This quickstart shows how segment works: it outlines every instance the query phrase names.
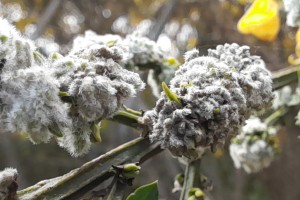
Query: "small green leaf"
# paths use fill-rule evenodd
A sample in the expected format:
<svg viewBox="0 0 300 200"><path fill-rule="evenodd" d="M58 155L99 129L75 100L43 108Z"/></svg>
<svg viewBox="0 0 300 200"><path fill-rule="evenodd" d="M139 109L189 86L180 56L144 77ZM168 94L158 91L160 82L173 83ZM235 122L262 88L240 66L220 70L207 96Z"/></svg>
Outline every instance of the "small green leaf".
<svg viewBox="0 0 300 200"><path fill-rule="evenodd" d="M154 181L154 182L140 187L135 190L135 192L129 195L126 200L158 200L158 192L157 181Z"/></svg>
<svg viewBox="0 0 300 200"><path fill-rule="evenodd" d="M180 99L179 101L178 95L177 95L171 91L168 87L165 82L162 82L162 87L167 97L170 101L173 101L179 104L181 104Z"/></svg>
<svg viewBox="0 0 300 200"><path fill-rule="evenodd" d="M59 58L63 57L61 54L57 53L53 53L52 55L52 59L55 60L59 59Z"/></svg>
<svg viewBox="0 0 300 200"><path fill-rule="evenodd" d="M189 87L193 86L193 83L189 82L188 84L180 84L180 88Z"/></svg>
<svg viewBox="0 0 300 200"><path fill-rule="evenodd" d="M7 41L8 37L4 35L2 35L1 37L0 35L0 40L3 42Z"/></svg>
<svg viewBox="0 0 300 200"><path fill-rule="evenodd" d="M115 44L118 42L115 40L110 40L106 43L108 47L112 47L116 45Z"/></svg>
<svg viewBox="0 0 300 200"><path fill-rule="evenodd" d="M168 58L166 61L169 67L178 68L180 65L179 61L175 58Z"/></svg>
<svg viewBox="0 0 300 200"><path fill-rule="evenodd" d="M40 64L44 62L46 61L44 60L46 60L42 54L36 51L33 52L34 59L36 62L36 63Z"/></svg>
<svg viewBox="0 0 300 200"><path fill-rule="evenodd" d="M235 137L231 139L231 143L235 144L239 144L240 142L241 141L237 138Z"/></svg>
<svg viewBox="0 0 300 200"><path fill-rule="evenodd" d="M60 91L58 95L61 97L65 97L70 96L67 92Z"/></svg>
<svg viewBox="0 0 300 200"><path fill-rule="evenodd" d="M64 135L62 133L56 132L53 131L52 133L51 131L49 132L58 138L62 138Z"/></svg>
<svg viewBox="0 0 300 200"><path fill-rule="evenodd" d="M58 138L62 138L64 135L59 131L61 131L56 123L52 124L54 125L48 127L49 130L51 134L52 134L56 137Z"/></svg>
<svg viewBox="0 0 300 200"><path fill-rule="evenodd" d="M216 114L220 114L221 111L220 108L215 108L213 112Z"/></svg>
<svg viewBox="0 0 300 200"><path fill-rule="evenodd" d="M91 126L92 134L96 142L100 142L102 141L101 136L100 126L96 123L93 123Z"/></svg>
<svg viewBox="0 0 300 200"><path fill-rule="evenodd" d="M71 67L75 64L71 61L67 61L65 64L66 66Z"/></svg>

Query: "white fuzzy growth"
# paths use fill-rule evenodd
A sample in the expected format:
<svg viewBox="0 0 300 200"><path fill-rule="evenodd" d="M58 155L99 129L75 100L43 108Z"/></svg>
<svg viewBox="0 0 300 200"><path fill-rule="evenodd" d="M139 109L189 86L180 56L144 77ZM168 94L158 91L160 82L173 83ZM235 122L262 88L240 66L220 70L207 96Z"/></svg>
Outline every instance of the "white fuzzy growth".
<svg viewBox="0 0 300 200"><path fill-rule="evenodd" d="M147 64L152 64L163 63L163 62L165 58L163 52L157 44L153 41L143 36L138 32L137 31L127 36L124 40L124 45L129 47L128 48L131 55L131 59L129 59L128 64L134 66L138 66L140 67Z"/></svg>
<svg viewBox="0 0 300 200"><path fill-rule="evenodd" d="M160 142L163 148L167 148L174 154L178 156L184 156L193 159L198 158L201 153L198 153L198 146L202 149L209 147L215 148L219 144L223 144L228 134L235 135L244 124L245 120L253 113L262 110L269 105L273 97L272 92L272 80L269 72L266 70L264 62L258 56L251 56L249 52L249 47L235 44L220 45L214 50L209 50L208 56L199 56L198 50L193 50L185 54L186 62L176 71L175 76L171 81L170 89L180 98L181 104L169 100L163 92L158 102L155 109L145 113L144 118L145 123L153 130L150 134L150 140Z"/></svg>
<svg viewBox="0 0 300 200"><path fill-rule="evenodd" d="M84 49L88 49L92 46L96 44L101 45L110 46L112 51L114 49L120 52L118 53L122 55L122 59L124 60L128 59L129 55L128 49L126 45L123 44L123 38L122 38L118 35L109 34L103 35L99 35L94 32L90 30L87 30L84 35L82 35L78 36L74 39L72 48L70 52L70 54L76 54L76 52L81 51Z"/></svg>
<svg viewBox="0 0 300 200"><path fill-rule="evenodd" d="M287 19L286 24L289 26L296 27L300 27L300 1L298 0L285 0L283 1L285 8L285 9L287 13Z"/></svg>
<svg viewBox="0 0 300 200"><path fill-rule="evenodd" d="M88 49L92 46L96 44L100 45L109 46L111 50L116 49L119 55L122 55L122 59L117 62L122 66L129 69L136 69L143 70L154 69L155 73L150 74L148 78L149 82L148 83L152 89L154 93L154 95L158 97L160 92L160 87L157 87L162 81L169 82L174 75L175 69L168 66L167 67L165 62L167 57L164 54L164 53L158 44L144 36L141 32L137 31L129 35L124 39L117 35L113 35L109 34L105 35L98 35L92 31L86 31L84 35L76 37L73 43L73 47L70 54L74 54L74 53L83 49Z"/></svg>
<svg viewBox="0 0 300 200"><path fill-rule="evenodd" d="M250 54L250 47L245 45L241 46L235 43L232 44L218 45L215 50L208 50L208 56L214 57L228 66L234 68L239 73L238 81L240 85L244 92L245 97L247 100L247 106L254 112L258 112L264 109L266 105L270 105L273 98L272 89L272 84L271 73L266 69L265 62L258 56L254 56Z"/></svg>
<svg viewBox="0 0 300 200"><path fill-rule="evenodd" d="M7 22L7 20L3 19L0 18L0 28L1 26L0 35L0 60L5 59L6 61L5 67L2 71L10 71L19 69L23 68L27 68L31 66L32 65L34 61L32 53L35 49L35 48L33 44L30 40L24 39L15 29L12 25Z"/></svg>
<svg viewBox="0 0 300 200"><path fill-rule="evenodd" d="M74 47L70 53L65 57L60 56L56 59L53 59L51 65L55 72L55 76L59 83L61 90L66 92L71 96L74 101L74 105L71 109L71 115L73 127L72 132L60 140L60 145L67 149L73 156L79 156L87 153L91 145L91 124L106 118L112 117L119 109L125 100L136 95L136 93L144 89L145 85L140 78L138 74L124 69L121 65L124 59L124 50L121 46L108 44L110 42L104 42L106 39L91 32L87 32L85 37L79 38L74 42ZM84 40L90 40L86 37L90 35L93 42L88 46L84 46Z"/></svg>
<svg viewBox="0 0 300 200"><path fill-rule="evenodd" d="M16 169L11 168L7 168L2 171L0 171L0 200L6 200L8 198L9 194L9 188L17 179L18 174Z"/></svg>
<svg viewBox="0 0 300 200"><path fill-rule="evenodd" d="M274 159L275 155L274 147L270 144L268 140L264 140L263 134L268 134L271 139L274 135L273 130L267 128L267 125L261 122L259 118L252 118L248 120L247 119L246 124L243 128L241 133L236 138L237 142L230 144L229 151L230 149L230 154L236 168L242 168L248 173L256 173L265 168L269 166Z"/></svg>
<svg viewBox="0 0 300 200"><path fill-rule="evenodd" d="M14 51L13 51L15 44L15 40L20 39L21 39L21 37L17 31L15 29L7 20L0 18L0 28L1 26L0 33L0 42L1 46L0 51L0 59L8 59L11 57L13 57Z"/></svg>
<svg viewBox="0 0 300 200"><path fill-rule="evenodd" d="M1 81L0 96L1 106L0 104L1 112L0 114L2 131L17 133L26 133L34 143L47 142L50 138L53 132L57 134L62 134L68 131L71 125L67 115L68 107L60 101L58 94L59 90L59 86L58 82L52 75L52 71L48 68L47 63L44 63L40 60L36 62L33 55L35 48L31 41L22 38L12 25L9 24L6 20L0 19L0 24L1 28L0 32L1 44L0 49L1 59L5 60L0 75Z"/></svg>
<svg viewBox="0 0 300 200"><path fill-rule="evenodd" d="M230 147L230 154L236 168L242 168L248 173L256 173L260 171L264 168L265 168L269 167L274 158L274 152L273 148L264 141L263 140L259 140L252 143L254 144L248 145L246 143L238 144L231 144Z"/></svg>
<svg viewBox="0 0 300 200"><path fill-rule="evenodd" d="M66 91L75 99L78 111L82 118L87 121L92 121L111 117L118 110L125 99L135 96L137 92L143 90L145 85L142 81L137 73L131 72L121 67L119 63L122 59L122 52L117 46L109 47L105 45L94 44L88 48L73 52L64 58L59 59L52 64L56 72L56 76L60 83L61 89Z"/></svg>
<svg viewBox="0 0 300 200"><path fill-rule="evenodd" d="M106 34L108 35L99 35L94 32L90 30L88 30L82 35L76 37L73 42L72 51L76 52L77 51L83 49L89 48L89 46L96 44L107 44L111 43L116 44L121 42L122 40L122 38L118 35Z"/></svg>
<svg viewBox="0 0 300 200"><path fill-rule="evenodd" d="M70 127L70 122L68 119L68 107L60 101L58 96L59 88L58 90L59 83L51 75L51 71L47 70L47 68L42 68L38 66L34 66L26 69L22 69L15 71L2 74L2 88L0 95L3 105L5 105L8 110L4 117L8 132L19 133L26 133L30 135L30 139L35 143L46 142L51 138L51 131L55 131L58 134L62 134L67 131L67 128Z"/></svg>
<svg viewBox="0 0 300 200"><path fill-rule="evenodd" d="M125 67L130 69L137 68L142 71L145 70L149 70L147 82L151 88L154 95L159 98L161 90L160 86L161 82L165 82L169 83L169 82L174 75L176 69L175 67L171 67L166 63L167 58L166 53L168 52L164 52L157 42L153 41L146 37L139 31L136 31L131 34L127 35L127 36L123 41L123 45L127 47L129 53L127 58L125 61Z"/></svg>
<svg viewBox="0 0 300 200"><path fill-rule="evenodd" d="M255 134L257 132L263 132L267 130L267 126L264 122L263 124L259 118L251 118L247 120L246 121L246 125L242 127L242 133L245 134Z"/></svg>
<svg viewBox="0 0 300 200"><path fill-rule="evenodd" d="M280 90L274 91L274 95L273 106L272 104L273 109L277 109L283 106L288 106L292 99L292 88L289 86L285 86Z"/></svg>
<svg viewBox="0 0 300 200"><path fill-rule="evenodd" d="M89 152L91 145L91 141L90 139L92 131L88 122L80 117L73 116L72 118L72 122L73 126L71 132L71 134L67 134L61 139L59 139L59 145L67 150L72 156L77 157L85 154Z"/></svg>

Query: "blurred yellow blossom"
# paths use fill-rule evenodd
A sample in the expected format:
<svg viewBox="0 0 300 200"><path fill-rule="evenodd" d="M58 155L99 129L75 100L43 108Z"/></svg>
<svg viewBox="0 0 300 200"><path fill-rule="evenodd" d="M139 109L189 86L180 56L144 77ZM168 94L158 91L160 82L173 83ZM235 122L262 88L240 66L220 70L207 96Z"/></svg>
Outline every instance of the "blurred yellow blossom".
<svg viewBox="0 0 300 200"><path fill-rule="evenodd" d="M251 34L261 40L267 41L271 41L275 40L280 28L279 5L275 0L255 0L252 5L243 16L239 21L237 27L239 32L243 34Z"/></svg>

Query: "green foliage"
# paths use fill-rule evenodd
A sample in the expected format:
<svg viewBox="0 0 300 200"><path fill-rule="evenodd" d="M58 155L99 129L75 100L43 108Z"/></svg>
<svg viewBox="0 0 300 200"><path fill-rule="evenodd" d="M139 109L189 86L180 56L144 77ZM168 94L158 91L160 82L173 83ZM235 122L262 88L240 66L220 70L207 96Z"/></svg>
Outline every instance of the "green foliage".
<svg viewBox="0 0 300 200"><path fill-rule="evenodd" d="M8 37L4 35L3 34L0 38L1 41L4 42L8 39Z"/></svg>
<svg viewBox="0 0 300 200"><path fill-rule="evenodd" d="M135 190L135 192L129 195L126 200L158 200L158 186L157 181L154 181L154 182L140 187Z"/></svg>
<svg viewBox="0 0 300 200"><path fill-rule="evenodd" d="M165 82L162 82L162 87L167 97L170 101L173 101L179 104L181 104L181 103L178 96L169 89Z"/></svg>

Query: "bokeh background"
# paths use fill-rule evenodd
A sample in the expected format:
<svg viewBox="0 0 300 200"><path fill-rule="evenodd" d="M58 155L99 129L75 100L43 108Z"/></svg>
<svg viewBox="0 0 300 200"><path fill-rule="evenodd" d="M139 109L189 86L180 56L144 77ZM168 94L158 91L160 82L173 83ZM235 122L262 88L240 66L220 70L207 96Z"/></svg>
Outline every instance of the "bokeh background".
<svg viewBox="0 0 300 200"><path fill-rule="evenodd" d="M273 71L288 67L288 57L295 52L295 34L297 30L285 25L285 14L283 8L280 12L281 24L279 33L274 41L266 42L249 35L243 35L236 30L237 23L251 3L251 0L124 0L79 0L75 1L67 0L0 0L0 15L10 21L25 35L34 40L42 53L46 55L55 52L66 53L71 46L73 38L87 30L92 30L100 34L118 34L124 36L138 29L153 39L158 41L164 51L182 61L182 56L185 51L194 48L199 48L204 55L208 48L214 48L217 44L234 43L250 45L252 53L260 56L265 60L269 69ZM270 167L257 174L247 175L244 171L235 169L229 156L227 146L213 154L207 154L202 163L202 171L213 183L212 197L216 200L254 200L258 199L273 200L300 200L300 141L298 137L300 128L293 126L297 110L290 112L281 122L290 128L282 128L279 133L280 139L281 152ZM35 145L15 135L0 135L0 169L10 166L19 169L19 185L20 189L27 187L41 180L55 177L65 173L125 142L137 137L139 133L132 129L106 120L102 125L102 143L93 145L92 152L80 158L73 158L65 151L57 146L54 141L47 144ZM178 199L178 194L172 192L174 177L184 169L168 152L164 152L142 165L142 175L137 178L133 187L155 180L159 180L160 199ZM152 108L155 104L155 98L148 87L141 95L125 103L129 107L145 110ZM140 75L145 78L145 74Z"/></svg>

